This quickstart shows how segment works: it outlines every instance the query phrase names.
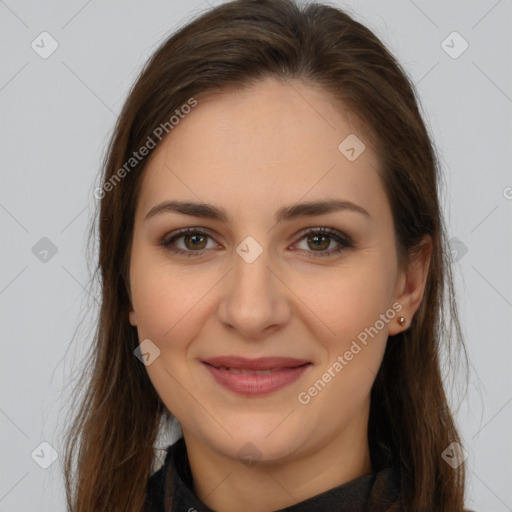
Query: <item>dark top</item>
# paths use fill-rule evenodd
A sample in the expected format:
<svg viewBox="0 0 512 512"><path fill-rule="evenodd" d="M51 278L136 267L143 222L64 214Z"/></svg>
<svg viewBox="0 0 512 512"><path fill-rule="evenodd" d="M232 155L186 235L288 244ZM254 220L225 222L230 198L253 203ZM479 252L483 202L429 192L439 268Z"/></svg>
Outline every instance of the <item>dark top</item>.
<svg viewBox="0 0 512 512"><path fill-rule="evenodd" d="M341 512L400 512L400 473L397 467L387 467L375 473L370 473L286 508L278 510L284 512ZM192 476L188 460L185 443L183 437L167 448L167 453L164 464L158 471L151 476L148 482L148 493L144 512L186 512L190 511L205 512L214 512L197 498L193 490ZM166 506L166 496L172 497L172 509Z"/></svg>

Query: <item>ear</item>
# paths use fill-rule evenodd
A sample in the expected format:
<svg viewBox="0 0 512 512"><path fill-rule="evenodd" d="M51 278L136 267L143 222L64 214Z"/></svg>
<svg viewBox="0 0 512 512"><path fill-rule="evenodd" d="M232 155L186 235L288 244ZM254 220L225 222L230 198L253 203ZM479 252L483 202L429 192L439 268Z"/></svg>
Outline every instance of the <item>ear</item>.
<svg viewBox="0 0 512 512"><path fill-rule="evenodd" d="M136 314L131 306L129 313L129 321L132 326L136 326L137 324L137 319Z"/></svg>
<svg viewBox="0 0 512 512"><path fill-rule="evenodd" d="M430 236L425 235L416 250L410 254L406 268L400 269L395 292L395 301L402 305L402 309L398 311L394 321L390 325L388 333L394 335L407 329L410 325L413 317L420 305L424 294L431 260L432 248L432 240ZM402 327L398 321L399 317L405 317L405 322Z"/></svg>
<svg viewBox="0 0 512 512"><path fill-rule="evenodd" d="M124 280L125 284L125 287L130 301L129 320L129 321L132 326L136 326L137 324L137 317L132 305L133 303L132 299L130 286L129 277L128 278Z"/></svg>

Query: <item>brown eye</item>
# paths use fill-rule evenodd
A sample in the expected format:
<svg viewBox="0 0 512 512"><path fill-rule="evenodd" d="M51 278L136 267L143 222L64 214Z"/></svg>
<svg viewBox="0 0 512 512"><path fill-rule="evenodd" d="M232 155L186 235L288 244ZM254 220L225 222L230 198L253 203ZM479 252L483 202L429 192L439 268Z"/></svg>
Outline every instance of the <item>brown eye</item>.
<svg viewBox="0 0 512 512"><path fill-rule="evenodd" d="M331 256L340 253L346 249L353 247L353 242L349 237L335 230L332 230L328 228L319 228L321 229L311 230L305 233L301 240L306 240L307 249L299 249L306 252L308 257L322 257ZM334 249L328 250L332 243L339 244Z"/></svg>
<svg viewBox="0 0 512 512"><path fill-rule="evenodd" d="M193 234L191 235L184 235L183 237L185 246L189 249L193 250L196 249L204 249L206 244L206 236L201 234Z"/></svg>
<svg viewBox="0 0 512 512"><path fill-rule="evenodd" d="M304 234L300 240L306 240L306 248L298 248L302 251L307 254L307 257L323 257L332 256L339 253L348 248L353 248L353 241L347 236L335 230L327 228L318 228L320 229L310 230ZM186 228L165 239L160 244L170 251L179 255L192 256L200 256L204 254L206 250L216 248L215 242L212 247L208 247L208 241L214 239L201 228ZM337 247L327 250L332 244L337 244ZM181 239L182 248L178 246Z"/></svg>
<svg viewBox="0 0 512 512"><path fill-rule="evenodd" d="M320 235L309 236L307 237L308 245L311 247L315 249L327 249L330 244L330 237L322 234Z"/></svg>
<svg viewBox="0 0 512 512"><path fill-rule="evenodd" d="M168 250L177 254L189 256L199 256L203 254L205 249L208 249L207 244L211 236L207 234L204 230L197 228L188 228L180 231L174 235L165 239L161 243L161 245ZM178 247L180 239L181 241L182 248Z"/></svg>

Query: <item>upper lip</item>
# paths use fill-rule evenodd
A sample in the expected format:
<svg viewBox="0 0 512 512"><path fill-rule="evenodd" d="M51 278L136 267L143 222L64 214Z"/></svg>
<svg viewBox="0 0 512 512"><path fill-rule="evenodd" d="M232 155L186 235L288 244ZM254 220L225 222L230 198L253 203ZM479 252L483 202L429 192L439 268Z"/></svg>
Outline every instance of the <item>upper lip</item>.
<svg viewBox="0 0 512 512"><path fill-rule="evenodd" d="M311 362L307 360L285 357L264 357L252 359L236 356L220 356L202 360L202 362L218 367L222 367L252 370L261 370L287 368L294 368Z"/></svg>

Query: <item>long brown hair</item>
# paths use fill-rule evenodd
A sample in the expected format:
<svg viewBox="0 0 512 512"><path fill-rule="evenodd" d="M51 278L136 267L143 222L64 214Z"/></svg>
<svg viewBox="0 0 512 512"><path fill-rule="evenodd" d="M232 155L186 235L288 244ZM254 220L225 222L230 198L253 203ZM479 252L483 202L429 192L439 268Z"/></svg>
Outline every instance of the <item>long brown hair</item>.
<svg viewBox="0 0 512 512"><path fill-rule="evenodd" d="M425 234L434 242L425 295L409 329L389 340L381 367L372 388L368 436L374 469L393 463L401 468L403 510L410 512L463 511L465 482L464 463L455 470L443 460L442 453L453 441L462 445L444 390L441 368L442 348L447 347L451 363L455 349L464 348L454 295L448 247L439 202L439 167L431 138L421 117L413 84L395 59L372 32L338 8L315 3L301 7L290 0L240 0L222 4L204 13L169 37L148 60L125 102L109 144L104 163L99 212L99 260L93 277L100 273L101 298L99 316L90 357L75 392L82 397L67 433L64 470L68 508L73 512L108 511L112 512L141 511L145 500L146 485L155 463L155 442L168 412L151 384L145 368L134 354L139 342L136 329L127 321L130 303L128 275L136 203L142 175L150 155L127 166L133 153L155 138L155 128L166 125L166 135L174 128L168 120L193 98L200 104L202 94L233 88L240 88L269 76L287 81L293 79L318 88L356 113L373 139L382 168L382 179L391 205L399 253L407 258L413 254Z"/></svg>

